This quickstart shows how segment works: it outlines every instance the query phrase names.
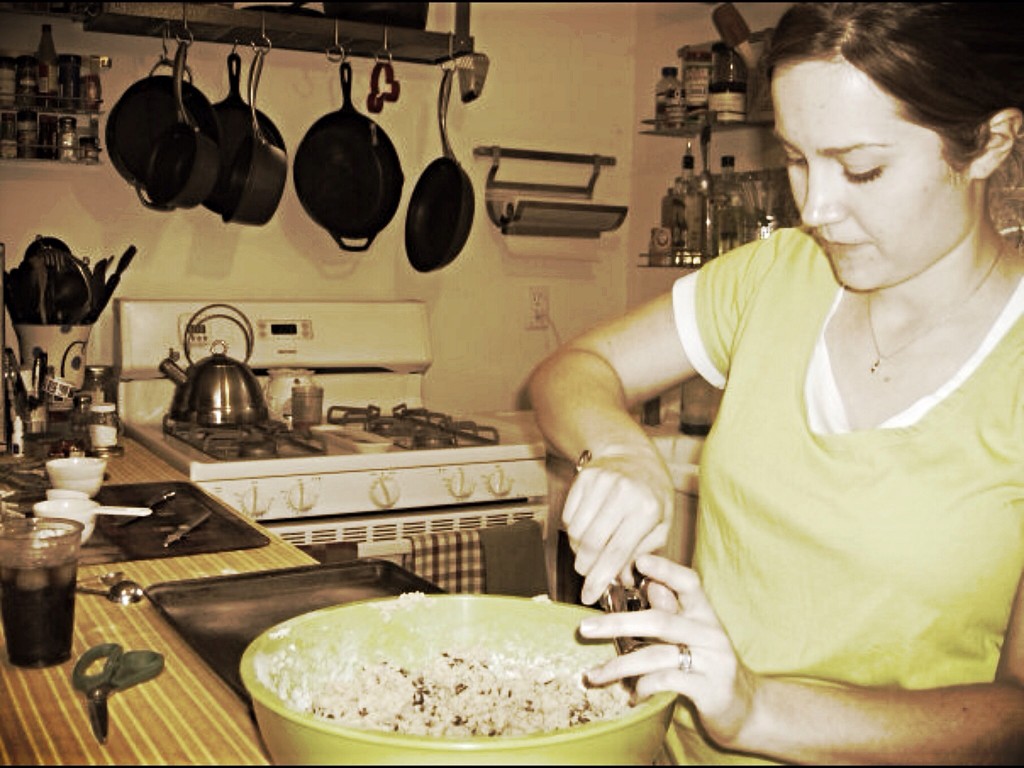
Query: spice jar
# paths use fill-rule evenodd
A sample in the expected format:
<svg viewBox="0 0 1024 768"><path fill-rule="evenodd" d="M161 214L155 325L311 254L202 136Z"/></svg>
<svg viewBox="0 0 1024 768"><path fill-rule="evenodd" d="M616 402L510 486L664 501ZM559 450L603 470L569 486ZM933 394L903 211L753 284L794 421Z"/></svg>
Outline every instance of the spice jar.
<svg viewBox="0 0 1024 768"><path fill-rule="evenodd" d="M118 377L113 367L105 365L86 365L82 384L80 388L81 392L90 394L93 404L107 403L116 405L118 392Z"/></svg>
<svg viewBox="0 0 1024 768"><path fill-rule="evenodd" d="M120 420L116 412L116 406L112 403L93 403L90 410L90 416L88 429L91 447L90 454L97 456L108 456L124 452L120 443L120 438L123 430Z"/></svg>
<svg viewBox="0 0 1024 768"><path fill-rule="evenodd" d="M11 107L15 105L16 83L16 62L15 58L6 56L0 56L0 107Z"/></svg>
<svg viewBox="0 0 1024 768"><path fill-rule="evenodd" d="M19 110L17 114L16 126L17 158L33 158L37 157L38 129L36 112L32 110Z"/></svg>
<svg viewBox="0 0 1024 768"><path fill-rule="evenodd" d="M37 157L44 159L56 159L58 156L58 116L51 114L40 113L38 116L38 146Z"/></svg>
<svg viewBox="0 0 1024 768"><path fill-rule="evenodd" d="M15 113L11 112L4 112L2 115L2 124L0 124L0 158L7 159L12 159L17 157L17 126Z"/></svg>
<svg viewBox="0 0 1024 768"><path fill-rule="evenodd" d="M76 120L74 117L64 116L58 120L58 135L59 159L64 162L76 162L78 153L77 146Z"/></svg>
<svg viewBox="0 0 1024 768"><path fill-rule="evenodd" d="M99 71L101 66L100 56L89 56L83 67L80 80L80 88L83 105L86 110L99 110L101 102L102 89Z"/></svg>
<svg viewBox="0 0 1024 768"><path fill-rule="evenodd" d="M93 400L91 393L85 392L77 392L73 398L73 408L69 418L69 425L72 435L76 437L87 435L91 418L91 408Z"/></svg>
<svg viewBox="0 0 1024 768"><path fill-rule="evenodd" d="M38 96L38 62L34 56L25 55L17 57L16 64L15 100L18 107L36 107Z"/></svg>
<svg viewBox="0 0 1024 768"><path fill-rule="evenodd" d="M81 92L80 90L81 56L72 54L59 55L58 93L61 107L65 109L79 109Z"/></svg>

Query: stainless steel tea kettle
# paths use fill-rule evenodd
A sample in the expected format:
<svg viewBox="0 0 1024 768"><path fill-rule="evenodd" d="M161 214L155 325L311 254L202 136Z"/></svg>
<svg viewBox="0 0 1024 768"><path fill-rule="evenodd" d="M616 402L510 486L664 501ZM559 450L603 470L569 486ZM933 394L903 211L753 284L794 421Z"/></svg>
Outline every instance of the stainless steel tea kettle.
<svg viewBox="0 0 1024 768"><path fill-rule="evenodd" d="M173 348L168 357L160 363L159 370L177 385L168 418L174 421L191 423L201 427L224 426L248 426L265 424L269 418L268 408L259 382L247 364L252 352L254 334L250 321L239 310L226 304L210 304L195 312L187 323L183 347L190 367L185 371L176 363L179 355ZM228 344L223 338L210 341L210 356L194 364L191 353L191 330L215 318L222 318L233 322L241 328L246 337L246 352L244 361L239 361L227 356ZM230 310L234 316L219 311L204 315L211 310Z"/></svg>

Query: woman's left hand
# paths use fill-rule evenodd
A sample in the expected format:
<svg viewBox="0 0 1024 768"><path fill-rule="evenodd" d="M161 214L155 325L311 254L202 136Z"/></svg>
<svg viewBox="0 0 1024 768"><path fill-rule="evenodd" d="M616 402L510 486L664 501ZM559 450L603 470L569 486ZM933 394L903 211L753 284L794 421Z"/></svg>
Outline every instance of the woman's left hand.
<svg viewBox="0 0 1024 768"><path fill-rule="evenodd" d="M692 701L708 734L721 745L727 746L733 741L752 712L758 677L738 658L729 638L714 612L694 571L659 556L643 555L636 560L637 569L648 578L648 594L651 610L608 614L585 619L580 626L580 633L587 638L646 637L653 643L631 653L617 657L588 672L588 680L595 685L602 685L618 679L636 677L635 692L640 699L662 691L675 691Z"/></svg>

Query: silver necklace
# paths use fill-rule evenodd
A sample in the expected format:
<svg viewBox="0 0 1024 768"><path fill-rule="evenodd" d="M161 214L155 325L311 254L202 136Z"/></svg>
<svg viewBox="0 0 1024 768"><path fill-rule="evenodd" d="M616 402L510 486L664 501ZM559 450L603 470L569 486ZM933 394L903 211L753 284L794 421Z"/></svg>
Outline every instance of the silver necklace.
<svg viewBox="0 0 1024 768"><path fill-rule="evenodd" d="M929 325L893 350L885 354L881 352L877 339L873 323L871 307L872 296L868 294L866 302L866 310L869 330L875 354L875 359L869 370L870 374L875 374L883 363L889 360L913 344L943 325L970 302L988 280L1002 256L1002 248L1000 248L985 274L965 298L952 306L937 320Z"/></svg>

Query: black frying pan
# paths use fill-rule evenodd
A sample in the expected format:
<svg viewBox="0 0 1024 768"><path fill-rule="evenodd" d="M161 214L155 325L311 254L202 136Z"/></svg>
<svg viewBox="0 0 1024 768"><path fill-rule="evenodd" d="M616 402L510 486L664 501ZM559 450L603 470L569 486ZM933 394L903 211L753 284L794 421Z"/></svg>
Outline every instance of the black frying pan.
<svg viewBox="0 0 1024 768"><path fill-rule="evenodd" d="M161 135L154 146L147 170L145 189L150 201L157 206L176 208L194 208L208 196L217 180L219 169L219 151L217 142L204 135L184 105L182 91L185 62L190 41L181 40L175 57L174 88L178 121Z"/></svg>
<svg viewBox="0 0 1024 768"><path fill-rule="evenodd" d="M443 155L430 163L422 174L413 191L406 217L405 242L408 260L418 272L428 272L442 268L451 262L463 248L470 232L475 210L474 192L469 177L454 157L447 137L446 116L450 97L453 69L445 69L438 100L438 117L443 151Z"/></svg>
<svg viewBox="0 0 1024 768"><path fill-rule="evenodd" d="M135 83L124 92L109 113L105 130L106 150L111 163L121 176L136 189L145 206L156 207L142 194L151 155L158 140L177 120L177 112L173 76L153 75L158 68L172 65L168 59L162 57L153 68L149 76ZM182 85L183 102L202 132L215 141L219 141L220 131L217 116L205 96L186 80Z"/></svg>
<svg viewBox="0 0 1024 768"><path fill-rule="evenodd" d="M300 202L309 216L329 232L341 248L348 251L365 251L392 219L399 205L404 179L399 159L391 140L379 125L355 109L351 100L352 66L344 61L339 65L343 102L341 109L321 117L307 132L298 148L293 165L293 179Z"/></svg>
<svg viewBox="0 0 1024 768"><path fill-rule="evenodd" d="M232 166L235 155L242 143L253 132L250 106L242 97L240 91L241 57L233 51L227 58L229 82L229 93L223 100L213 105L219 126L220 169L216 185L202 205L215 213L224 214L228 201L228 189ZM257 110L257 119L264 137L274 146L284 150L285 143L277 127L262 111Z"/></svg>

